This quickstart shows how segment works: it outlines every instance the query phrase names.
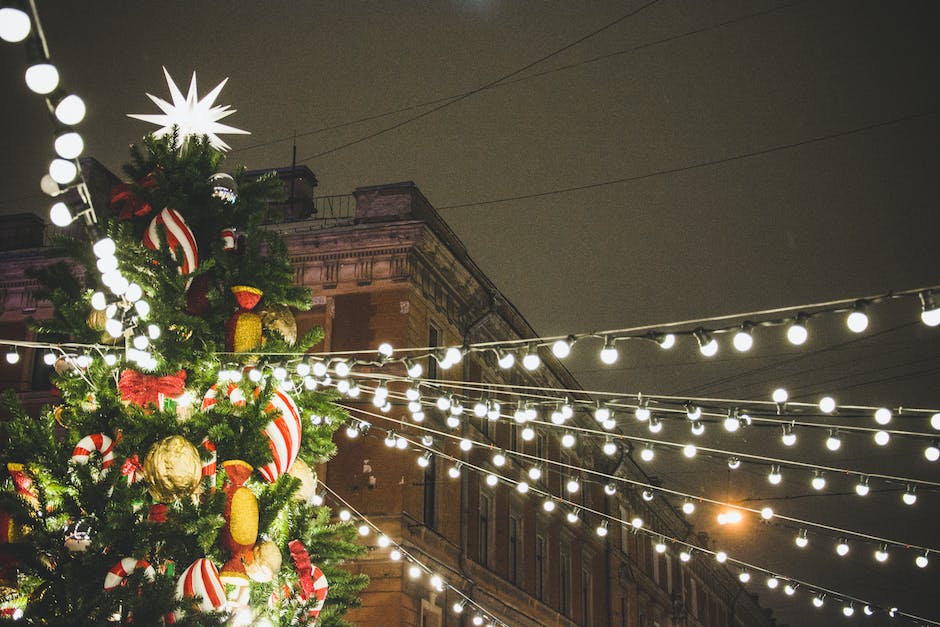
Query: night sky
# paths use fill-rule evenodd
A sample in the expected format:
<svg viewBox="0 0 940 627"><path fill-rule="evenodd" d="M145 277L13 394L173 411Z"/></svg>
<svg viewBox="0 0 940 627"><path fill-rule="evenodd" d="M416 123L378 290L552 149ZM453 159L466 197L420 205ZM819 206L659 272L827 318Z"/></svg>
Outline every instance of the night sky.
<svg viewBox="0 0 940 627"><path fill-rule="evenodd" d="M153 128L124 114L157 112L144 93L169 98L161 67L165 65L184 91L195 69L202 94L229 76L218 102L239 110L226 121L253 134L223 137L234 147L227 164L259 168L289 165L295 132L298 158L318 175L318 194L347 194L358 186L413 180L465 243L472 257L542 336L621 328L833 300L940 284L937 255L940 135L940 39L937 2L765 1L516 2L493 0L425 2L39 2L40 16L64 85L86 99L85 151L118 173L131 143ZM872 328L859 340L837 319L813 324L811 341L799 349L786 344L779 329L758 330L754 351L739 357L725 341L717 358L705 361L687 339L669 353L630 343L614 368L599 364L596 344L578 344L568 366L587 390L764 399L782 385L798 400L814 401L826 391L844 403L939 408L940 330L921 326L914 300L872 308ZM782 513L940 549L936 524L940 494L922 491L917 506L904 509L895 490L859 498L835 476L823 495L808 489L806 475L793 471L778 489L768 485L760 467L730 475L721 460L691 462L662 454L648 471L672 488L748 503L770 503ZM798 554L790 530L752 522L733 532L713 524L714 512L702 507L693 520L735 558L940 622L934 594L940 581L940 554L921 572L902 551L878 565L865 545L839 560L826 537ZM4 116L0 117L0 212L48 211L37 185L52 155L52 127L41 100L26 89L24 46L3 43L0 53ZM923 443L876 448L867 437L854 436L834 455L808 434L794 452L779 445L779 429L757 428L719 437L715 426L710 445L850 468L937 480L938 472L921 455ZM789 625L826 625L843 621L838 607L813 610L806 595L789 598L752 581L748 588ZM929 432L927 421L909 419L896 427ZM662 438L688 441L688 430L680 424ZM856 613L854 621L881 625Z"/></svg>

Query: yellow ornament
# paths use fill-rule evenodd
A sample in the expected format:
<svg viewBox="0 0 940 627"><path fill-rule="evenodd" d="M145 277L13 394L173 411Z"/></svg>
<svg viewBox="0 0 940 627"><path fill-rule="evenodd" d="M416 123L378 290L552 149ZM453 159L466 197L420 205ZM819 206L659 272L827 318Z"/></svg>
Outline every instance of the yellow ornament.
<svg viewBox="0 0 940 627"><path fill-rule="evenodd" d="M96 331L105 331L105 324L108 318L106 312L103 310L95 310L93 309L86 318L86 323L89 328Z"/></svg>
<svg viewBox="0 0 940 627"><path fill-rule="evenodd" d="M281 568L282 560L281 554L276 544L273 541L267 540L258 543L252 550L252 559L246 566L246 570L249 577L254 581L261 583L267 583L272 581Z"/></svg>
<svg viewBox="0 0 940 627"><path fill-rule="evenodd" d="M315 495L317 487L317 475L302 459L298 457L294 462L288 471L289 475L301 481L301 484L298 489L294 494L294 498L309 503Z"/></svg>
<svg viewBox="0 0 940 627"><path fill-rule="evenodd" d="M287 306L275 304L269 304L263 309L258 311L263 327L267 329L275 331L282 336L287 343L293 346L297 340L297 324L294 315Z"/></svg>
<svg viewBox="0 0 940 627"><path fill-rule="evenodd" d="M155 500L163 502L172 502L195 493L202 477L201 460L197 449L183 437L176 435L164 439L154 444L146 455L143 465L149 491Z"/></svg>

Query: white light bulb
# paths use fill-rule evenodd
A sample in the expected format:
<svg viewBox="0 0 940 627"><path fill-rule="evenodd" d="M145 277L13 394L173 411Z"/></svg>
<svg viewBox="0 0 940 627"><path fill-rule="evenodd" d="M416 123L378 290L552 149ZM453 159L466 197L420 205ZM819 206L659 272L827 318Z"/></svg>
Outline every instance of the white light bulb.
<svg viewBox="0 0 940 627"><path fill-rule="evenodd" d="M340 360L334 364L334 371L337 377L343 378L347 377L350 373L351 368L348 362Z"/></svg>
<svg viewBox="0 0 940 627"><path fill-rule="evenodd" d="M446 411L450 409L451 405L451 401L449 397L445 395L441 395L436 401L436 405L438 409L442 411ZM376 395L378 396L378 392Z"/></svg>
<svg viewBox="0 0 940 627"><path fill-rule="evenodd" d="M873 437L876 444L880 446L884 446L888 444L890 440L890 434L886 431L880 430L875 433Z"/></svg>
<svg viewBox="0 0 940 627"><path fill-rule="evenodd" d="M667 545L661 540L655 544L654 549L657 553L661 554L665 553L667 549Z"/></svg>
<svg viewBox="0 0 940 627"><path fill-rule="evenodd" d="M773 509L768 506L763 508L762 508L760 513L762 518L765 520L770 520L774 515Z"/></svg>
<svg viewBox="0 0 940 627"><path fill-rule="evenodd" d="M105 364L109 366L109 367L113 367L117 362L117 356L112 353L106 353L103 358Z"/></svg>
<svg viewBox="0 0 940 627"><path fill-rule="evenodd" d="M526 481L522 481L518 483L517 482L516 487L517 491L521 494L526 494L529 490L529 485Z"/></svg>
<svg viewBox="0 0 940 627"><path fill-rule="evenodd" d="M808 337L808 332L805 326L799 322L795 322L789 326L787 330L787 338L790 343L797 346L804 344Z"/></svg>
<svg viewBox="0 0 940 627"><path fill-rule="evenodd" d="M108 319L105 324L105 330L110 336L114 338L120 338L123 334L123 326L120 321L113 319Z"/></svg>
<svg viewBox="0 0 940 627"><path fill-rule="evenodd" d="M772 394L772 398L775 403L784 403L788 400L789 396L787 390L783 388L776 388Z"/></svg>
<svg viewBox="0 0 940 627"><path fill-rule="evenodd" d="M638 516L634 516L631 521L631 526L635 529L639 529L644 526L644 522L642 518Z"/></svg>
<svg viewBox="0 0 940 627"><path fill-rule="evenodd" d="M310 373L311 369L309 363L301 361L296 365L295 370L298 376L303 377L307 377Z"/></svg>
<svg viewBox="0 0 940 627"><path fill-rule="evenodd" d="M346 434L348 438L353 439L359 436L359 431L355 426L350 426L346 428Z"/></svg>
<svg viewBox="0 0 940 627"><path fill-rule="evenodd" d="M657 434L661 432L663 428L663 423L657 419L658 420L651 420L648 424L648 429L650 433Z"/></svg>
<svg viewBox="0 0 940 627"><path fill-rule="evenodd" d="M907 505L914 505L917 500L917 495L913 491L909 490L902 494L902 502Z"/></svg>
<svg viewBox="0 0 940 627"><path fill-rule="evenodd" d="M64 124L69 125L75 125L82 121L86 112L86 108L82 99L76 95L72 94L63 98L55 108L55 115L58 120Z"/></svg>
<svg viewBox="0 0 940 627"><path fill-rule="evenodd" d="M81 154L84 148L83 140L80 134L74 131L60 134L55 140L54 147L56 152L61 158L70 160L78 158Z"/></svg>
<svg viewBox="0 0 940 627"><path fill-rule="evenodd" d="M686 409L687 418L692 421L696 421L700 419L702 414L702 409L698 406L689 404Z"/></svg>
<svg viewBox="0 0 940 627"><path fill-rule="evenodd" d="M719 563L723 563L727 561L728 557L726 552L722 551L719 551L715 553L715 558Z"/></svg>
<svg viewBox="0 0 940 627"><path fill-rule="evenodd" d="M21 41L27 37L31 29L31 22L29 16L23 11L19 9L8 7L0 8L0 38L10 43L16 43Z"/></svg>
<svg viewBox="0 0 940 627"><path fill-rule="evenodd" d="M43 355L43 360L46 365L51 366L54 364L58 357L52 352L48 352Z"/></svg>
<svg viewBox="0 0 940 627"><path fill-rule="evenodd" d="M784 432L781 439L784 445L790 447L796 445L797 437L794 431L789 430Z"/></svg>
<svg viewBox="0 0 940 627"><path fill-rule="evenodd" d="M927 447L924 451L924 455L927 460L931 462L936 462L940 457L940 449L935 442Z"/></svg>
<svg viewBox="0 0 940 627"><path fill-rule="evenodd" d="M399 436L396 441L395 445L399 450L403 450L407 448L408 446L408 441L404 438Z"/></svg>
<svg viewBox="0 0 940 627"><path fill-rule="evenodd" d="M500 467L504 466L506 463L506 456L502 453L497 453L493 455L492 461L495 466Z"/></svg>
<svg viewBox="0 0 940 627"><path fill-rule="evenodd" d="M134 308L137 313L141 318L145 318L149 316L151 308L148 302L144 300L139 300L134 303Z"/></svg>
<svg viewBox="0 0 940 627"><path fill-rule="evenodd" d="M117 296L122 296L126 291L129 285L129 281L125 277L118 275L109 285L111 292Z"/></svg>
<svg viewBox="0 0 940 627"><path fill-rule="evenodd" d="M682 562L686 563L690 561L691 559L691 554L688 550L684 550L680 552L679 557Z"/></svg>
<svg viewBox="0 0 940 627"><path fill-rule="evenodd" d="M98 311L102 311L106 309L108 304L105 296L103 292L98 291L93 293L91 297L91 305L94 309Z"/></svg>
<svg viewBox="0 0 940 627"><path fill-rule="evenodd" d="M522 361L523 366L526 370L533 371L537 369L541 365L541 360L537 353L532 352L525 355Z"/></svg>
<svg viewBox="0 0 940 627"><path fill-rule="evenodd" d="M566 448L571 448L575 445L576 441L575 437L571 433L567 433L562 436L561 441L562 446Z"/></svg>
<svg viewBox="0 0 940 627"><path fill-rule="evenodd" d="M642 461L648 462L652 461L655 455L653 449L649 447L646 447L641 450L640 454Z"/></svg>
<svg viewBox="0 0 940 627"><path fill-rule="evenodd" d="M327 374L328 368L326 363L322 361L318 361L313 364L312 369L314 376L321 378Z"/></svg>
<svg viewBox="0 0 940 627"><path fill-rule="evenodd" d="M377 351L380 354L386 357L391 357L394 352L394 349L391 344L387 342L383 342L378 346Z"/></svg>
<svg viewBox="0 0 940 627"><path fill-rule="evenodd" d="M851 331L855 333L861 333L866 330L869 324L869 319L866 313L860 310L855 310L848 315L846 319L846 324Z"/></svg>
<svg viewBox="0 0 940 627"><path fill-rule="evenodd" d="M835 410L836 406L836 400L829 396L825 396L819 400L819 408L821 412L827 413L831 413Z"/></svg>
<svg viewBox="0 0 940 627"><path fill-rule="evenodd" d="M882 407L877 410L874 414L874 418L876 422L880 425L886 425L890 423L892 419L892 412L888 408Z"/></svg>
<svg viewBox="0 0 940 627"><path fill-rule="evenodd" d="M566 483L566 488L569 493L575 493L579 490L580 484L576 479L571 479Z"/></svg>
<svg viewBox="0 0 940 627"><path fill-rule="evenodd" d="M149 324L147 327L147 331L149 339L154 340L158 339L161 335L161 331L159 327L155 324Z"/></svg>
<svg viewBox="0 0 940 627"><path fill-rule="evenodd" d="M842 442L840 438L836 434L831 434L826 441L826 445L827 449L834 452L840 450Z"/></svg>
<svg viewBox="0 0 940 627"><path fill-rule="evenodd" d="M637 407L635 411L635 415L638 421L644 422L649 420L651 416L651 412L646 406L642 406Z"/></svg>
<svg viewBox="0 0 940 627"><path fill-rule="evenodd" d="M844 606L842 611L845 617L851 617L854 613L854 609L851 605L848 605Z"/></svg>
<svg viewBox="0 0 940 627"><path fill-rule="evenodd" d="M604 489L605 494L609 496L612 496L616 494L616 487L611 483L607 483L609 484L605 484Z"/></svg>
<svg viewBox="0 0 940 627"><path fill-rule="evenodd" d="M855 489L856 494L860 496L866 496L869 494L870 488L867 481L861 480L856 484Z"/></svg>
<svg viewBox="0 0 940 627"><path fill-rule="evenodd" d="M823 490L826 485L826 479L821 475L816 474L811 481L811 486L816 490Z"/></svg>
<svg viewBox="0 0 940 627"><path fill-rule="evenodd" d="M541 468L537 466L534 466L528 470L528 475L530 479L534 481L538 481L542 476L542 472Z"/></svg>
<svg viewBox="0 0 940 627"><path fill-rule="evenodd" d="M12 365L18 363L20 359L19 353L15 349L11 349L11 350L7 352L5 357L7 362Z"/></svg>
<svg viewBox="0 0 940 627"><path fill-rule="evenodd" d="M53 224L60 227L65 227L72 223L72 214L64 202L56 202L50 209L50 219Z"/></svg>
<svg viewBox="0 0 940 627"><path fill-rule="evenodd" d="M919 568L925 568L929 563L929 558L925 555L918 555L915 559L915 565Z"/></svg>
<svg viewBox="0 0 940 627"><path fill-rule="evenodd" d="M935 327L940 325L940 306L932 309L922 311L921 315L921 319L924 324L930 327Z"/></svg>
<svg viewBox="0 0 940 627"><path fill-rule="evenodd" d="M676 341L676 337L673 333L668 333L661 336L658 341L661 349L668 350L674 347Z"/></svg>
<svg viewBox="0 0 940 627"><path fill-rule="evenodd" d="M784 591L787 596L792 596L795 592L795 587L791 584L787 583L784 587Z"/></svg>
<svg viewBox="0 0 940 627"><path fill-rule="evenodd" d="M812 600L812 604L817 608L821 608L824 604L824 603L823 599L819 596L814 596Z"/></svg>
<svg viewBox="0 0 940 627"><path fill-rule="evenodd" d="M563 359L569 356L571 347L571 345L568 340L563 339L559 339L553 343L552 347L552 351L555 356L560 359Z"/></svg>
<svg viewBox="0 0 940 627"><path fill-rule="evenodd" d="M423 468L427 468L430 464L430 459L425 456L421 456L416 459L418 465Z"/></svg>
<svg viewBox="0 0 940 627"><path fill-rule="evenodd" d="M497 485L498 481L498 477L494 474L488 474L485 480L488 486L493 487Z"/></svg>
<svg viewBox="0 0 940 627"><path fill-rule="evenodd" d="M452 365L459 363L462 359L463 355L460 349L456 347L451 347L446 350L444 359Z"/></svg>
<svg viewBox="0 0 940 627"><path fill-rule="evenodd" d="M779 584L779 580L775 577L769 577L766 582L767 587L771 589L775 589L777 588Z"/></svg>
<svg viewBox="0 0 940 627"><path fill-rule="evenodd" d="M149 344L148 338L142 335L133 337L133 345L136 349L141 350L146 349Z"/></svg>
<svg viewBox="0 0 940 627"><path fill-rule="evenodd" d="M693 458L697 453L697 447L693 444L687 444L682 448L683 455L687 458Z"/></svg>
<svg viewBox="0 0 940 627"><path fill-rule="evenodd" d="M768 481L773 485L779 485L782 481L782 475L778 468L773 468L768 475Z"/></svg>
<svg viewBox="0 0 940 627"><path fill-rule="evenodd" d="M742 583L746 583L750 581L750 575L747 571L743 571L739 574L738 578Z"/></svg>
<svg viewBox="0 0 940 627"><path fill-rule="evenodd" d="M712 338L711 340L704 344L700 345L700 351L703 356L710 357L714 356L718 351L718 343L716 339Z"/></svg>
<svg viewBox="0 0 940 627"><path fill-rule="evenodd" d="M455 479L459 478L461 474L460 469L456 466L451 466L448 470L448 474L450 478Z"/></svg>
<svg viewBox="0 0 940 627"><path fill-rule="evenodd" d="M797 547L801 548L805 548L808 544L808 538L805 531L801 531L795 538L795 543Z"/></svg>
<svg viewBox="0 0 940 627"><path fill-rule="evenodd" d="M463 603L458 601L453 604L452 609L454 613L459 614L463 612L464 608L464 607Z"/></svg>
<svg viewBox="0 0 940 627"><path fill-rule="evenodd" d="M724 419L724 423L723 423L725 430L732 433L737 431L740 427L740 422L737 417L733 416L729 416Z"/></svg>
<svg viewBox="0 0 940 627"><path fill-rule="evenodd" d="M260 369L254 368L248 371L248 376L249 380L255 383L259 383L263 378L263 374Z"/></svg>
<svg viewBox="0 0 940 627"><path fill-rule="evenodd" d="M579 519L578 515L575 511L571 511L566 514L566 518L569 523L572 524L576 523Z"/></svg>
<svg viewBox="0 0 940 627"><path fill-rule="evenodd" d="M836 547L836 551L839 556L843 557L849 553L850 548L846 541L843 540L838 543Z"/></svg>
<svg viewBox="0 0 940 627"><path fill-rule="evenodd" d="M408 572L410 579L418 579L421 575L421 569L415 565L410 565Z"/></svg>
<svg viewBox="0 0 940 627"><path fill-rule="evenodd" d="M705 432L705 427L703 423L698 421L690 424L690 429L691 433L696 436L700 436Z"/></svg>
<svg viewBox="0 0 940 627"><path fill-rule="evenodd" d="M888 559L889 555L886 549L886 547L882 547L874 552L875 558L878 562L883 563Z"/></svg>
<svg viewBox="0 0 940 627"><path fill-rule="evenodd" d="M613 344L606 346L600 351L600 359L604 364L609 365L616 363L619 358L619 352Z"/></svg>
<svg viewBox="0 0 940 627"><path fill-rule="evenodd" d="M733 336L733 344L736 350L740 352L747 352L753 347L753 337L748 331L741 329Z"/></svg>
<svg viewBox="0 0 940 627"><path fill-rule="evenodd" d="M510 352L506 352L499 357L498 362L499 367L503 369L507 369L511 368L515 363L515 358L514 353Z"/></svg>
<svg viewBox="0 0 940 627"><path fill-rule="evenodd" d="M686 500L682 506L682 510L684 514L689 515L693 514L696 508L694 503L690 500Z"/></svg>
<svg viewBox="0 0 940 627"><path fill-rule="evenodd" d="M133 303L139 300L143 296L143 292L141 286L136 283L129 283L127 290L125 292L124 296L127 301Z"/></svg>
<svg viewBox="0 0 940 627"><path fill-rule="evenodd" d="M608 533L608 529L607 525L603 524L599 525L596 529L596 533L599 537L603 537L607 536Z"/></svg>

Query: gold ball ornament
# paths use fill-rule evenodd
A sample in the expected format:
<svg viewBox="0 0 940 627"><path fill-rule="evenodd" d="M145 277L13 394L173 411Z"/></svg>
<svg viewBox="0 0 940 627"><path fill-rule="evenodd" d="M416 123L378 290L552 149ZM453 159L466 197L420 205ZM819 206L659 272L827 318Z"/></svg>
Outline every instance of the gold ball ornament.
<svg viewBox="0 0 940 627"><path fill-rule="evenodd" d="M146 454L143 465L149 491L155 500L163 502L172 502L194 494L198 488L202 475L200 456L197 449L183 437L176 435L164 439L154 444Z"/></svg>
<svg viewBox="0 0 940 627"><path fill-rule="evenodd" d="M101 332L105 330L105 324L107 320L107 315L105 310L92 310L86 318L86 324L90 329Z"/></svg>
<svg viewBox="0 0 940 627"><path fill-rule="evenodd" d="M291 345L296 344L297 338L297 325L295 317L289 307L282 305L272 304L257 312L259 314L263 328L275 331L284 338L287 343Z"/></svg>
<svg viewBox="0 0 940 627"><path fill-rule="evenodd" d="M282 557L280 551L277 546L273 541L267 540L258 543L252 550L252 559L250 563L246 564L246 570L248 575L253 581L261 583L267 583L272 581L281 568L282 562Z"/></svg>
<svg viewBox="0 0 940 627"><path fill-rule="evenodd" d="M288 471L289 475L301 481L301 484L298 489L294 494L294 498L309 503L315 495L317 487L317 478L316 474L303 459L298 457L294 462Z"/></svg>

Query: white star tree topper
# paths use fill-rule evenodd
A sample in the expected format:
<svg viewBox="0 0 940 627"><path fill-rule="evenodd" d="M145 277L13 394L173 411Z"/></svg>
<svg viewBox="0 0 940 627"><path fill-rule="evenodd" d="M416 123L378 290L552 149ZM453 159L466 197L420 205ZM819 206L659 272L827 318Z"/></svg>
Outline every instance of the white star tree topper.
<svg viewBox="0 0 940 627"><path fill-rule="evenodd" d="M237 111L226 105L212 106L228 79L227 77L200 100L197 93L197 79L194 71L187 96L184 97L165 67L163 69L172 99L172 104L148 93L147 96L164 112L160 114L128 114L129 117L162 126L152 134L159 138L172 132L174 125L179 128L180 142L184 144L188 137L206 135L212 147L220 151L230 150L230 146L220 139L219 134L251 134L247 131L217 122Z"/></svg>

